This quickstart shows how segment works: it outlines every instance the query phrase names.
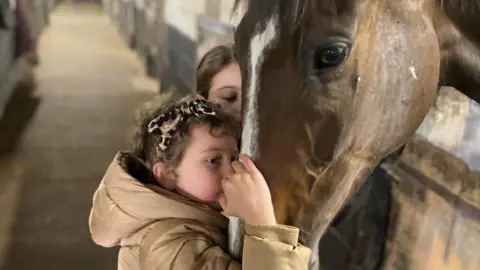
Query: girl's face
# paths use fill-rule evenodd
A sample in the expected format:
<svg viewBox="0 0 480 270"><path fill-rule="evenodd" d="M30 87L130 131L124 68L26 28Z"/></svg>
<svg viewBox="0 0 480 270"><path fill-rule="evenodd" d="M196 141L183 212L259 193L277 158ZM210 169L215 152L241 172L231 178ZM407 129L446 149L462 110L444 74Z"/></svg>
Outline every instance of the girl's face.
<svg viewBox="0 0 480 270"><path fill-rule="evenodd" d="M213 103L218 104L223 108L223 110L232 115L239 121L241 121L241 74L240 69L238 63L233 63L228 66L216 74L213 79L209 93L208 101Z"/></svg>
<svg viewBox="0 0 480 270"><path fill-rule="evenodd" d="M233 169L231 165L232 161L236 160L238 155L238 150L235 138L229 135L224 134L223 130L219 129L210 130L206 125L196 125L191 128L190 133L189 141L179 165L176 170L176 188L179 193L205 203L216 203L219 195L222 191L221 182L222 178L233 173Z"/></svg>

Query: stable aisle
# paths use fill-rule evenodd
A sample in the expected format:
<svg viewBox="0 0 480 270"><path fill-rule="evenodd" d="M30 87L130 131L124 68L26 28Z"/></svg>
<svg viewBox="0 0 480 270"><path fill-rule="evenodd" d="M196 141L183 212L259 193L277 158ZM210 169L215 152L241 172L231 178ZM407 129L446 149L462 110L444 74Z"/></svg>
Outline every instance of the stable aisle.
<svg viewBox="0 0 480 270"><path fill-rule="evenodd" d="M82 3L66 3L57 7L39 42L40 64L35 71L37 85L34 91L25 86L15 92L0 125L0 270L103 269L116 269L116 249L99 248L91 241L88 229L88 218L93 193L117 150L127 147L127 134L132 126L133 112L139 105L153 97L157 88L144 77L143 70L134 53L128 49L113 25L98 5Z"/></svg>

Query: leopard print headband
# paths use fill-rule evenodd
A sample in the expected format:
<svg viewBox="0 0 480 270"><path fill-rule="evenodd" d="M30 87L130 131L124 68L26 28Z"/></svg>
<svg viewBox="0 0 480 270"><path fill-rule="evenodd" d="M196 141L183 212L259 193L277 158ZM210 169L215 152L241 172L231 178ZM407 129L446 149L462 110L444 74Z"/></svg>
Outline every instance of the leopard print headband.
<svg viewBox="0 0 480 270"><path fill-rule="evenodd" d="M216 113L212 107L208 105L206 101L202 99L198 99L182 103L173 109L159 116L151 121L148 126L148 133L156 132L160 132L161 138L156 151L164 151L168 149L169 145L174 134L180 126L184 123L191 117L203 115L216 115Z"/></svg>

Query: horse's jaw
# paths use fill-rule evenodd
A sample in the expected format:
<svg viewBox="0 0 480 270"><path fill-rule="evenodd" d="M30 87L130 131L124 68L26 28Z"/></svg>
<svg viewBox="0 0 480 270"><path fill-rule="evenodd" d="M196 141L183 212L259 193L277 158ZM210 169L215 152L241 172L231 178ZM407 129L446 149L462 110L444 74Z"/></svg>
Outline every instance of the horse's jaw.
<svg viewBox="0 0 480 270"><path fill-rule="evenodd" d="M307 203L303 205L296 220L295 225L299 227L303 233L301 242L313 250L316 250L321 237L323 236L330 224L349 198L358 190L365 180L379 162L380 161L354 155L343 155L334 160L329 163L317 178L313 186Z"/></svg>
<svg viewBox="0 0 480 270"><path fill-rule="evenodd" d="M332 161L321 171L312 188L307 204L303 205L299 212L299 216L295 218L295 225L301 229L302 234L301 243L310 248L316 255L318 252L318 243L328 227L342 207L351 195L355 193L378 163L378 160L374 160L352 155L343 155ZM237 218L233 217L229 217L230 222L229 229L229 250L232 257L240 260L242 256L243 244L243 222Z"/></svg>

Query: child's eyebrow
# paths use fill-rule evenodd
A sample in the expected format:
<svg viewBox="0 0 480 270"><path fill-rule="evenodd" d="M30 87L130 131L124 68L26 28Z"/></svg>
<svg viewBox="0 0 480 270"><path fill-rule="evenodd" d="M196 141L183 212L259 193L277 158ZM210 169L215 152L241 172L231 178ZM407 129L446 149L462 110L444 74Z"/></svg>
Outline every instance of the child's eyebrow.
<svg viewBox="0 0 480 270"><path fill-rule="evenodd" d="M237 148L211 148L201 151L202 153L209 152L226 152L237 153L239 152Z"/></svg>

